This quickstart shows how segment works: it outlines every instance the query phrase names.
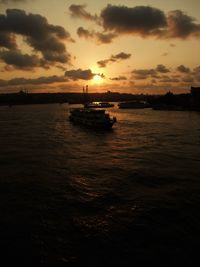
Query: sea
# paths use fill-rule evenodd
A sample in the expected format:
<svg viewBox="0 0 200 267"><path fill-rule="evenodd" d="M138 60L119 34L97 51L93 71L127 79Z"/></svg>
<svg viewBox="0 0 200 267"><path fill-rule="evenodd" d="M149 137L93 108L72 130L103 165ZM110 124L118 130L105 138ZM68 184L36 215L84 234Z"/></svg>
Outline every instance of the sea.
<svg viewBox="0 0 200 267"><path fill-rule="evenodd" d="M188 111L161 111L149 109L118 109L116 102L115 107L107 109L111 116L115 116L118 120L111 131L98 131L72 124L69 120L69 109L80 105L57 104L6 106L0 106L0 266L25 266L29 267L68 266L200 266L199 250L200 244L200 113Z"/></svg>

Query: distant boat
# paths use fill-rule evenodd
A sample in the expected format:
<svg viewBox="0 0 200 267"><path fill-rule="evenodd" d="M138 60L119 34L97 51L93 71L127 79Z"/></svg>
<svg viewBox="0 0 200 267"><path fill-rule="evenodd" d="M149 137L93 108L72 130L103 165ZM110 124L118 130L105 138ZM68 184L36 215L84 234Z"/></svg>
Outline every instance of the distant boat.
<svg viewBox="0 0 200 267"><path fill-rule="evenodd" d="M108 102L92 102L90 103L86 103L85 106L87 108L105 108L114 107L114 104L112 104Z"/></svg>
<svg viewBox="0 0 200 267"><path fill-rule="evenodd" d="M174 111L181 111L185 109L181 106L175 105L160 104L156 104L158 105L153 105L152 109L155 110L159 110Z"/></svg>
<svg viewBox="0 0 200 267"><path fill-rule="evenodd" d="M129 109L130 108L135 109L139 109L146 108L150 107L149 103L148 103L145 101L135 101L137 100L133 101L120 102L118 105L119 108Z"/></svg>
<svg viewBox="0 0 200 267"><path fill-rule="evenodd" d="M117 121L115 117L111 118L109 114L105 110L101 110L88 108L77 108L70 110L70 114L69 119L74 123L85 126L95 129L111 129L113 125Z"/></svg>
<svg viewBox="0 0 200 267"><path fill-rule="evenodd" d="M106 102L89 102L88 90L88 86L87 85L85 89L83 86L84 106L83 108L75 108L70 110L70 112L69 119L74 123L96 129L108 129L112 128L113 124L117 122L116 117L111 118L109 114L103 109L97 109L95 108L103 107L102 104L104 105L106 104L108 106L112 105Z"/></svg>
<svg viewBox="0 0 200 267"><path fill-rule="evenodd" d="M108 102L99 102L100 107L103 108L114 107L114 104L112 104Z"/></svg>

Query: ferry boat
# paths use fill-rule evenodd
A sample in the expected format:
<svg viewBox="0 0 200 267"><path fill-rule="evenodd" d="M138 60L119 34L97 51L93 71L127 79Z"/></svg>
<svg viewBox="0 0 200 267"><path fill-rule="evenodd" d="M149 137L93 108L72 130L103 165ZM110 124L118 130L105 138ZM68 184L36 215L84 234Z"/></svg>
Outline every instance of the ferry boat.
<svg viewBox="0 0 200 267"><path fill-rule="evenodd" d="M74 123L75 123L92 128L97 129L111 129L114 124L117 120L116 121L116 117L111 118L109 114L105 110L99 109L101 110L95 109L87 108L83 107L85 108L79 108L71 109L69 119Z"/></svg>
<svg viewBox="0 0 200 267"><path fill-rule="evenodd" d="M112 104L108 102L93 102L85 104L85 107L88 108L105 108L114 107L114 104Z"/></svg>
<svg viewBox="0 0 200 267"><path fill-rule="evenodd" d="M120 108L124 108L125 110L125 108L130 109L128 108L137 109L148 108L151 106L145 101L129 101L125 102L122 102L118 104L119 109Z"/></svg>

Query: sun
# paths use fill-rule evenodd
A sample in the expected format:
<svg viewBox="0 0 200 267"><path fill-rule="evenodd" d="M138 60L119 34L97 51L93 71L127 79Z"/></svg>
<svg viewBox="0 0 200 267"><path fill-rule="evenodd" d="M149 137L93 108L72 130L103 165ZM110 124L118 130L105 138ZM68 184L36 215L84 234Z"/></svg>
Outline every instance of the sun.
<svg viewBox="0 0 200 267"><path fill-rule="evenodd" d="M98 84L102 83L103 79L102 78L99 74L95 74L92 81L94 81L92 82Z"/></svg>

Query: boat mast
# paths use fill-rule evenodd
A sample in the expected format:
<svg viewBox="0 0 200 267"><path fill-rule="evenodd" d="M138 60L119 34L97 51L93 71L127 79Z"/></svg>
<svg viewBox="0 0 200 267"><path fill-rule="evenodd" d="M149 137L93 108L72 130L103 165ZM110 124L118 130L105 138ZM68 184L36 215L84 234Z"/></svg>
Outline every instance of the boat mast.
<svg viewBox="0 0 200 267"><path fill-rule="evenodd" d="M83 86L83 92L84 100L84 104L86 107L89 102L88 88L88 85L84 86L86 87Z"/></svg>

